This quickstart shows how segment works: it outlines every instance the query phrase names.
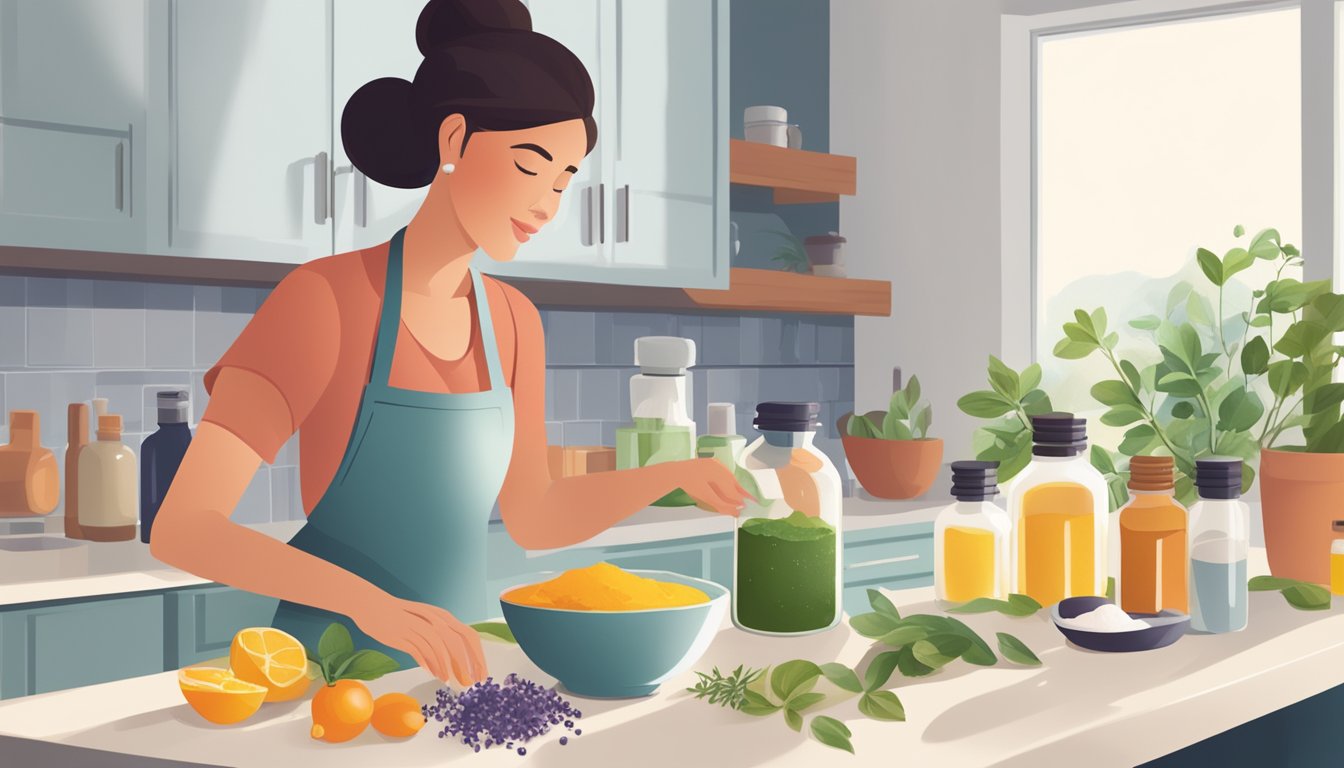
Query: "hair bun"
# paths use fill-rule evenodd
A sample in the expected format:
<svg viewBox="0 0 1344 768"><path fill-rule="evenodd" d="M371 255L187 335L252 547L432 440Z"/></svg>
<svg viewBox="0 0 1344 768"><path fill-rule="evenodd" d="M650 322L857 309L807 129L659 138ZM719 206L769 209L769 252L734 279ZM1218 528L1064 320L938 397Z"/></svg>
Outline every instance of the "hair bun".
<svg viewBox="0 0 1344 768"><path fill-rule="evenodd" d="M417 23L416 38L417 45L422 55L427 57L433 52L451 44L458 39L483 32L515 30L531 31L532 27L530 12L520 0L430 0L421 12Z"/></svg>
<svg viewBox="0 0 1344 768"><path fill-rule="evenodd" d="M412 189L422 187L431 182L438 167L437 131L422 131L412 103L412 83L401 78L387 77L374 80L359 88L349 99L342 114L341 129L343 145L352 164L376 182L392 187Z"/></svg>

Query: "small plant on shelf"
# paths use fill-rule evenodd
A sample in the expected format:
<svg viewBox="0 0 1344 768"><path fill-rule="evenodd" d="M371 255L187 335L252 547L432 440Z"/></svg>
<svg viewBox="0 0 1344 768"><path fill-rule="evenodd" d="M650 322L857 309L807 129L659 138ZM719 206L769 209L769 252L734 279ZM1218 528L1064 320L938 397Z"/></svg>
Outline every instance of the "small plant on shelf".
<svg viewBox="0 0 1344 768"><path fill-rule="evenodd" d="M887 411L874 411L866 414L848 413L841 417L838 424L847 458L860 484L873 496L891 499L905 499L917 497L928 491L935 479L942 459L943 440L927 436L932 423L932 406L921 400L921 386L917 376L911 376L907 385L892 394Z"/></svg>

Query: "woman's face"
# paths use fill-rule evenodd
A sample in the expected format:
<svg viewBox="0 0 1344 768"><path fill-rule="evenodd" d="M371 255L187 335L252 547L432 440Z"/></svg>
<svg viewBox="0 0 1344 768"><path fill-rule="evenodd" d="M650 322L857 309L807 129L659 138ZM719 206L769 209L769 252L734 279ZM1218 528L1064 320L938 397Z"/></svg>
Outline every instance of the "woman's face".
<svg viewBox="0 0 1344 768"><path fill-rule="evenodd" d="M470 239L496 261L511 261L520 246L550 221L557 211L562 194L568 187L586 153L587 135L583 121L577 119L533 128L509 131L475 131L467 142L465 152L461 151L462 116L454 115L446 119L441 129L441 156L456 166L450 177L440 179L446 185L461 226Z"/></svg>

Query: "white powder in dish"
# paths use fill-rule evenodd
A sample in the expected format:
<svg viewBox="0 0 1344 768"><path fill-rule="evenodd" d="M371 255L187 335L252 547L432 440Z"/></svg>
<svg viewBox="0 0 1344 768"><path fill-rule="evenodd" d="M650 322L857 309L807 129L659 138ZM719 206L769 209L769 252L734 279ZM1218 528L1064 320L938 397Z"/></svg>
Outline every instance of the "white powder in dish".
<svg viewBox="0 0 1344 768"><path fill-rule="evenodd" d="M1144 620L1132 618L1118 606L1112 603L1106 603L1093 610L1070 619L1061 619L1060 623L1067 628L1095 632L1124 632L1150 628L1150 624Z"/></svg>

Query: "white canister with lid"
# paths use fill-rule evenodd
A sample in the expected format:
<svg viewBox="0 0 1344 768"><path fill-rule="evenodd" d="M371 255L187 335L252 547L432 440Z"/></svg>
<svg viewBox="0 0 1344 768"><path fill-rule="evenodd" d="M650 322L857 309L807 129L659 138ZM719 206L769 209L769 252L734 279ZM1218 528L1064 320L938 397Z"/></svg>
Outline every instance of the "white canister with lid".
<svg viewBox="0 0 1344 768"><path fill-rule="evenodd" d="M801 129L798 125L789 123L787 110L782 107L770 105L759 105L745 108L744 113L744 136L747 141L797 149L802 145Z"/></svg>

